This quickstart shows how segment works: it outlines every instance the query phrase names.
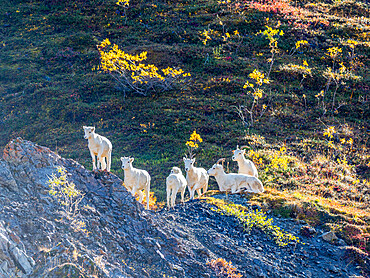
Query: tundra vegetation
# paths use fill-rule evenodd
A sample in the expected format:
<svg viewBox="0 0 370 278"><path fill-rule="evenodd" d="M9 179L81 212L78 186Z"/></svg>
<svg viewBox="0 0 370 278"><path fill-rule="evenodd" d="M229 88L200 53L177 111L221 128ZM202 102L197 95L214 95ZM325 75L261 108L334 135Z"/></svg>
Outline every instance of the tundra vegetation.
<svg viewBox="0 0 370 278"><path fill-rule="evenodd" d="M109 138L117 151L112 157L111 171L123 177L119 159L119 154L128 153L141 158L137 162L138 169L148 169L153 179L151 187L159 201L166 200L165 179L172 166L183 167L182 157L187 150L186 139L195 128L205 141L197 152L197 165L208 168L220 157L230 157L230 152L237 145L247 145L246 158L254 162L265 189L263 193L249 197L251 202L282 216L304 219L310 224L332 230L361 252L370 252L370 203L369 72L369 7L365 1L324 1L320 0L292 1L279 0L269 1L188 0L170 1L125 1L81 0L20 1L2 1L0 8L1 16L0 55L0 144L2 148L11 139L20 136L51 148L65 157L73 158L91 170L91 160L80 126L88 124L94 125L100 134ZM121 55L122 67L110 71L101 63L108 53ZM225 172L237 172L236 162L229 162ZM216 183L211 179L210 188L217 189Z"/></svg>

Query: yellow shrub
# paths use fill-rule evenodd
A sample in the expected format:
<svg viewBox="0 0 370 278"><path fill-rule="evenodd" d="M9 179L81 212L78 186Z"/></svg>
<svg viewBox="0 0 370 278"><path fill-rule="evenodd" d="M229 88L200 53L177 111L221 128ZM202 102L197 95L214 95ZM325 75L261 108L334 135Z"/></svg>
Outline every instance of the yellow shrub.
<svg viewBox="0 0 370 278"><path fill-rule="evenodd" d="M145 95L150 90L167 90L172 88L176 84L184 81L188 77L190 77L190 73L186 73L181 69L177 69L170 67L161 70L153 64L146 64L142 63L147 59L147 52L142 52L136 55L131 55L126 53L115 44L112 46L109 40L105 39L101 44L97 46L100 54L100 65L97 69L110 74L122 87L129 88L135 92Z"/></svg>

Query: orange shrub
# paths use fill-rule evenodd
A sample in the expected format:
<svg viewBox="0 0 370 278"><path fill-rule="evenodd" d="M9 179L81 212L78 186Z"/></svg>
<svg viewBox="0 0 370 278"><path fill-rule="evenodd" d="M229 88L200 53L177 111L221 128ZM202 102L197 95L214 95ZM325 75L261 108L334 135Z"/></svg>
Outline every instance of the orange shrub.
<svg viewBox="0 0 370 278"><path fill-rule="evenodd" d="M233 267L231 261L229 262L222 258L217 258L219 259L215 259L208 262L207 263L216 273L217 277L226 278L241 278L242 276L242 274L238 273L236 267Z"/></svg>

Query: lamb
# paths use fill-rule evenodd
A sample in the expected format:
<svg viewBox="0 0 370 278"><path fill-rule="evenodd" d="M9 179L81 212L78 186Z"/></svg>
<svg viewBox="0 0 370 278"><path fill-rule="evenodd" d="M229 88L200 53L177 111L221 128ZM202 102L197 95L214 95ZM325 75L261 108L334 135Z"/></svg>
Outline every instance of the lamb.
<svg viewBox="0 0 370 278"><path fill-rule="evenodd" d="M84 138L88 140L88 145L92 159L93 165L93 171L96 171L98 169L109 171L110 173L111 163L112 143L105 137L95 133L95 127L83 126L84 131L85 133ZM95 161L95 156L97 156L97 166L96 168Z"/></svg>
<svg viewBox="0 0 370 278"><path fill-rule="evenodd" d="M122 168L124 171L124 184L134 197L137 192L139 196L139 202L142 203L144 195L142 190L145 190L147 203L146 206L147 210L149 210L149 204L150 184L151 178L149 174L146 170L137 169L132 166L132 162L134 161L134 157L121 157L120 159L122 163Z"/></svg>
<svg viewBox="0 0 370 278"><path fill-rule="evenodd" d="M238 174L232 173L226 174L224 171L223 166L218 163L225 160L224 158L217 161L207 172L210 176L214 176L218 184L220 191L225 192L231 191L232 194L237 193L244 191L255 193L259 193L264 192L264 188L262 183L257 177L244 174Z"/></svg>
<svg viewBox="0 0 370 278"><path fill-rule="evenodd" d="M237 146L236 150L234 150L232 151L234 155L232 156L232 160L235 161L237 161L239 167L238 174L245 174L253 176L257 178L258 178L258 172L256 167L252 161L247 159L244 156L245 152L246 151L242 149L246 147L247 146L242 146L239 150L239 146Z"/></svg>
<svg viewBox="0 0 370 278"><path fill-rule="evenodd" d="M181 201L184 202L184 197L187 184L187 182L185 178L182 173L181 169L177 167L173 167L170 174L166 179L167 202L167 204L168 208L176 206L175 205L175 201L177 192L181 192ZM171 206L170 203L170 194L171 196Z"/></svg>
<svg viewBox="0 0 370 278"><path fill-rule="evenodd" d="M183 159L185 166L186 175L186 179L190 195L190 200L194 199L194 195L196 190L199 198L202 194L200 189L203 189L203 194L207 191L208 187L209 175L208 177L207 171L203 168L194 167L195 159L196 158L190 158L184 157Z"/></svg>

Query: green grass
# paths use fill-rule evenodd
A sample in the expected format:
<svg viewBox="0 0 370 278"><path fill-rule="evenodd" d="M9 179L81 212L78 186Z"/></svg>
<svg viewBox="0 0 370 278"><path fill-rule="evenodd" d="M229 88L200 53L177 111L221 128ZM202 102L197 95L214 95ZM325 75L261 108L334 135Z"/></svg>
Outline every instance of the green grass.
<svg viewBox="0 0 370 278"><path fill-rule="evenodd" d="M122 9L115 5L115 1L82 0L54 1L3 1L0 7L1 14L0 57L0 147L18 136L47 146L65 157L72 158L92 169L87 143L83 138L82 125L95 125L98 133L107 136L113 143L113 155L112 172L122 176L119 157L128 155L135 156L135 166L147 169L152 176L152 188L159 200L164 200L165 180L172 166L182 166L182 158L186 151L185 142L195 128L204 140L197 155L198 164L208 169L219 157L231 157L230 151L237 145L254 144L251 135L265 136L265 143L250 146L256 151L264 148L277 150L285 143L292 154L307 162L318 153L326 152L321 132L325 126L318 119L328 125L349 125L353 130L357 149L349 154L351 163L362 170L360 178L369 179L369 145L368 136L370 112L367 98L369 75L368 69L360 64L356 72L364 78L358 83L348 82L337 91L337 102L347 102L335 114L330 111L323 117L315 96L326 84L320 73L329 63L323 57L327 48L341 44L340 39L354 38L364 43L355 48L361 63L369 63L369 47L365 45L369 27L354 29L343 26L353 17L342 17L330 22L329 26L318 24L309 31L295 29L285 20L275 14L243 9L242 14L236 13L214 0L194 1L132 1L125 17ZM96 46L106 37L130 53L148 52L148 62L161 67L179 67L192 74L192 82L188 86L161 93L151 92L146 97L130 94L124 99L124 93L111 78L91 69L99 64L99 56ZM242 87L249 73L256 68L266 72L270 55L268 41L255 33L263 29L268 16L270 26L277 26L279 19L285 34L278 41L280 52L275 65L292 62L299 64L305 59L315 70L314 76L306 79L300 88L300 78L279 72L276 65L271 74L273 82L266 90L257 111L260 115L262 103L268 106L265 114L256 117L255 127L243 126L233 106L246 103L250 105L252 99ZM243 36L242 42L225 43L220 37L211 39L207 45L202 44L199 33L209 28L222 32L221 20L229 33L238 30ZM271 186L283 189L288 185L286 173L276 177L276 172L270 171L264 179L274 178ZM292 57L286 53L296 44L293 38L310 40L312 47L299 51ZM222 59L213 58L213 48L223 45ZM302 146L301 140L310 140L309 146ZM325 100L329 106L332 97L330 92ZM230 170L236 170L235 164L230 162ZM322 9L320 1L314 1L315 5ZM229 78L232 82L223 82L221 78ZM326 19L324 12L317 17ZM303 94L308 98L305 105ZM333 8L332 13L341 13Z"/></svg>

